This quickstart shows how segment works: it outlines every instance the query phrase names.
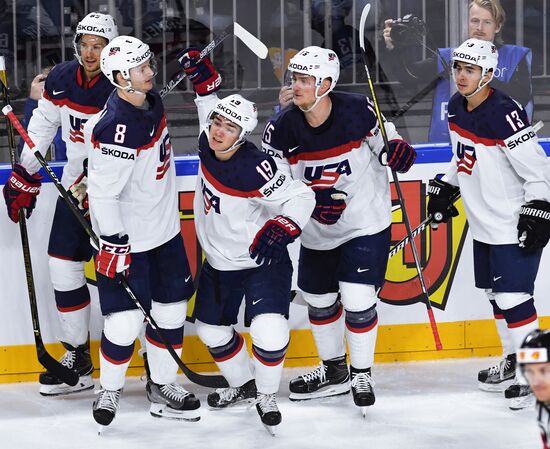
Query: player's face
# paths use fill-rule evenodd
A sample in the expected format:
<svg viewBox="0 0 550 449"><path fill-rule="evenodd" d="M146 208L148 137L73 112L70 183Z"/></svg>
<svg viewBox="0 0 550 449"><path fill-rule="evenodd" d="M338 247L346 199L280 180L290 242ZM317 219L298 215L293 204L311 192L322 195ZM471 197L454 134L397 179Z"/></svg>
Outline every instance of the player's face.
<svg viewBox="0 0 550 449"><path fill-rule="evenodd" d="M534 394L539 401L547 403L550 402L550 363L534 363L525 365L524 374L529 383Z"/></svg>
<svg viewBox="0 0 550 449"><path fill-rule="evenodd" d="M241 131L241 127L222 116L216 115L213 119L210 127L209 136L209 145L212 150L216 152L219 151L224 151L230 148L238 139Z"/></svg>
<svg viewBox="0 0 550 449"><path fill-rule="evenodd" d="M493 42L497 33L501 30L500 29L490 11L474 4L471 7L469 11L469 38L476 38Z"/></svg>
<svg viewBox="0 0 550 449"><path fill-rule="evenodd" d="M468 95L474 92L478 87L481 76L481 67L467 63L458 61L455 61L453 65L454 80L458 91L461 95Z"/></svg>
<svg viewBox="0 0 550 449"><path fill-rule="evenodd" d="M306 109L314 103L316 99L315 94L316 87L315 84L315 79L313 76L297 73L292 73L292 82L291 86L293 91L293 100L294 104L301 108Z"/></svg>
<svg viewBox="0 0 550 449"><path fill-rule="evenodd" d="M100 72L100 55L102 50L107 44L107 40L102 37L94 35L84 34L79 41L79 50L84 70L89 77L93 76Z"/></svg>
<svg viewBox="0 0 550 449"><path fill-rule="evenodd" d="M130 78L133 88L138 91L145 93L149 91L153 88L153 80L156 74L154 61L151 57L150 59L139 65L130 69Z"/></svg>

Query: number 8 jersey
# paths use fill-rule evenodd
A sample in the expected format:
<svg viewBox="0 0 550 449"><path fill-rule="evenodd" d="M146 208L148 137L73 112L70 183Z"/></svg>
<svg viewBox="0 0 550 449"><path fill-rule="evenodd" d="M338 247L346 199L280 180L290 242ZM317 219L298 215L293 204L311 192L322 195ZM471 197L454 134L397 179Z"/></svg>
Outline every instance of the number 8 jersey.
<svg viewBox="0 0 550 449"><path fill-rule="evenodd" d="M473 238L478 241L489 244L510 244L517 243L517 226L520 206L526 202L536 199L550 201L550 163L538 142L536 133L530 124L526 113L522 106L502 92L492 89L488 98L472 111L467 111L465 99L457 92L449 102L448 117L453 155L450 167L442 180L459 187Z"/></svg>
<svg viewBox="0 0 550 449"><path fill-rule="evenodd" d="M146 108L137 108L121 98L115 90L109 98L103 111L93 116L84 126L84 136L88 151L88 192L93 229L99 235L128 234L132 252L142 252L159 246L173 238L180 230L174 162L162 99L156 91L147 92Z"/></svg>

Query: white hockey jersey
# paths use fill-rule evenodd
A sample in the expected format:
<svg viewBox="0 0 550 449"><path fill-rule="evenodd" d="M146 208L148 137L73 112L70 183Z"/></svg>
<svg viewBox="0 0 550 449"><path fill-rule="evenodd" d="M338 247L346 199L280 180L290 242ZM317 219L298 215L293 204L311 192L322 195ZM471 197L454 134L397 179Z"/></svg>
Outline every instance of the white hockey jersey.
<svg viewBox="0 0 550 449"><path fill-rule="evenodd" d="M535 133L522 106L505 94L497 90L492 90L488 98L472 111L467 111L465 98L457 92L450 100L448 110L449 125L453 155L450 167L442 180L459 187L472 235L475 240L489 244L510 244L517 243L517 224L521 205L534 199L550 201L550 162L539 144Z"/></svg>
<svg viewBox="0 0 550 449"><path fill-rule="evenodd" d="M216 104L217 96L213 94L195 99L197 105L201 126L201 133L199 137L199 151L200 163L194 200L195 225L198 238L208 261L215 269L226 271L253 268L258 266L249 254L249 248L256 234L268 219L280 214L292 218L302 229L308 221L315 204L313 191L300 181L295 181L278 169L274 160L259 150L250 142L245 142L228 161L221 161L216 158L208 144L206 117Z"/></svg>
<svg viewBox="0 0 550 449"><path fill-rule="evenodd" d="M142 252L158 247L174 237L180 230L180 225L177 198L175 167L162 99L157 92L148 92L149 110L139 109L124 100L114 91L108 100L104 110L90 118L84 129L85 142L88 147L88 193L93 229L99 235L128 234L132 252Z"/></svg>
<svg viewBox="0 0 550 449"><path fill-rule="evenodd" d="M372 104L365 96L351 93L331 92L332 110L327 120L316 129L308 124L302 111L295 106L287 107L272 117L265 127L262 141L263 151L274 157L281 171L294 179L300 180L312 187L333 187L347 194L346 202L347 206L338 222L332 225L321 224L315 220L309 221L301 236L302 245L310 249L323 250L332 249L356 237L375 234L391 225L391 207L390 188L387 167L380 164L378 157L384 145ZM400 138L393 124L385 122L388 140Z"/></svg>
<svg viewBox="0 0 550 449"><path fill-rule="evenodd" d="M113 86L105 76L101 73L86 84L82 78L81 67L77 60L56 65L48 75L46 79L43 94L28 124L27 131L40 153L45 156L60 126L62 130L62 138L66 145L67 162L63 172L62 181L63 186L67 189L83 171L83 162L87 155L87 149L84 144L83 131L83 125L91 116L101 111L109 95L113 91ZM19 162L32 174L39 170L40 164L29 147L25 144Z"/></svg>

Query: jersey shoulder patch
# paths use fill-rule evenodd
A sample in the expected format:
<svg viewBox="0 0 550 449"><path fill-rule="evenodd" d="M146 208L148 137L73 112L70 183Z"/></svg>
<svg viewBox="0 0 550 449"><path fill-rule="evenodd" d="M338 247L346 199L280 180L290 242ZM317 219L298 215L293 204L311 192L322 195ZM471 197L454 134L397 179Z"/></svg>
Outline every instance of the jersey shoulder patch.
<svg viewBox="0 0 550 449"><path fill-rule="evenodd" d="M498 90L494 90L493 94L489 97L491 113L493 116L489 122L492 128L496 139L501 140L505 140L527 129L531 129L529 119L525 110L522 105L517 102L511 97Z"/></svg>

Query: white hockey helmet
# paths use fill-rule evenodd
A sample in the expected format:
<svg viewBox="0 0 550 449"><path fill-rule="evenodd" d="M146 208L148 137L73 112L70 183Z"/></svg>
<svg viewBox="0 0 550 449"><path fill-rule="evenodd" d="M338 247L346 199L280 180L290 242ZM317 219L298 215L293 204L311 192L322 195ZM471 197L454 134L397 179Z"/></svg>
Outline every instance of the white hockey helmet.
<svg viewBox="0 0 550 449"><path fill-rule="evenodd" d="M73 46L75 51L75 55L80 64L82 64L79 48L79 43L82 36L86 34L99 36L105 38L109 42L118 36L118 29L115 21L112 16L96 12L91 12L78 23L73 40Z"/></svg>
<svg viewBox="0 0 550 449"><path fill-rule="evenodd" d="M228 149L223 152L229 152L237 146L243 143L256 127L258 123L258 114L256 104L246 99L238 94L233 94L219 100L208 116L207 120L209 127L216 114L224 117L241 128L239 136L236 142Z"/></svg>
<svg viewBox="0 0 550 449"><path fill-rule="evenodd" d="M130 75L130 70L151 59L151 67L156 75L156 67L153 54L148 45L135 37L122 35L115 38L101 51L101 70L111 83L118 88L132 92L134 91L131 84ZM116 73L121 72L123 78L128 81L128 86L123 86L119 85L116 80Z"/></svg>
<svg viewBox="0 0 550 449"><path fill-rule="evenodd" d="M478 87L475 91L466 97L470 97L474 95L492 80L496 68L498 64L498 51L496 47L492 42L474 38L470 38L461 44L460 46L453 50L452 58L453 66L456 61L479 66L482 70L481 77ZM492 73L491 78L483 84L482 82L483 78L490 73ZM453 79L454 77L454 70L453 72Z"/></svg>
<svg viewBox="0 0 550 449"><path fill-rule="evenodd" d="M326 95L335 88L340 74L340 66L339 59L335 52L332 50L316 46L309 46L298 52L294 57L289 60L288 71L309 75L315 78L316 92L315 90L316 101L313 106L308 109L308 111L313 109L322 97ZM318 93L321 86L322 81L327 78L331 78L331 87L320 97Z"/></svg>

